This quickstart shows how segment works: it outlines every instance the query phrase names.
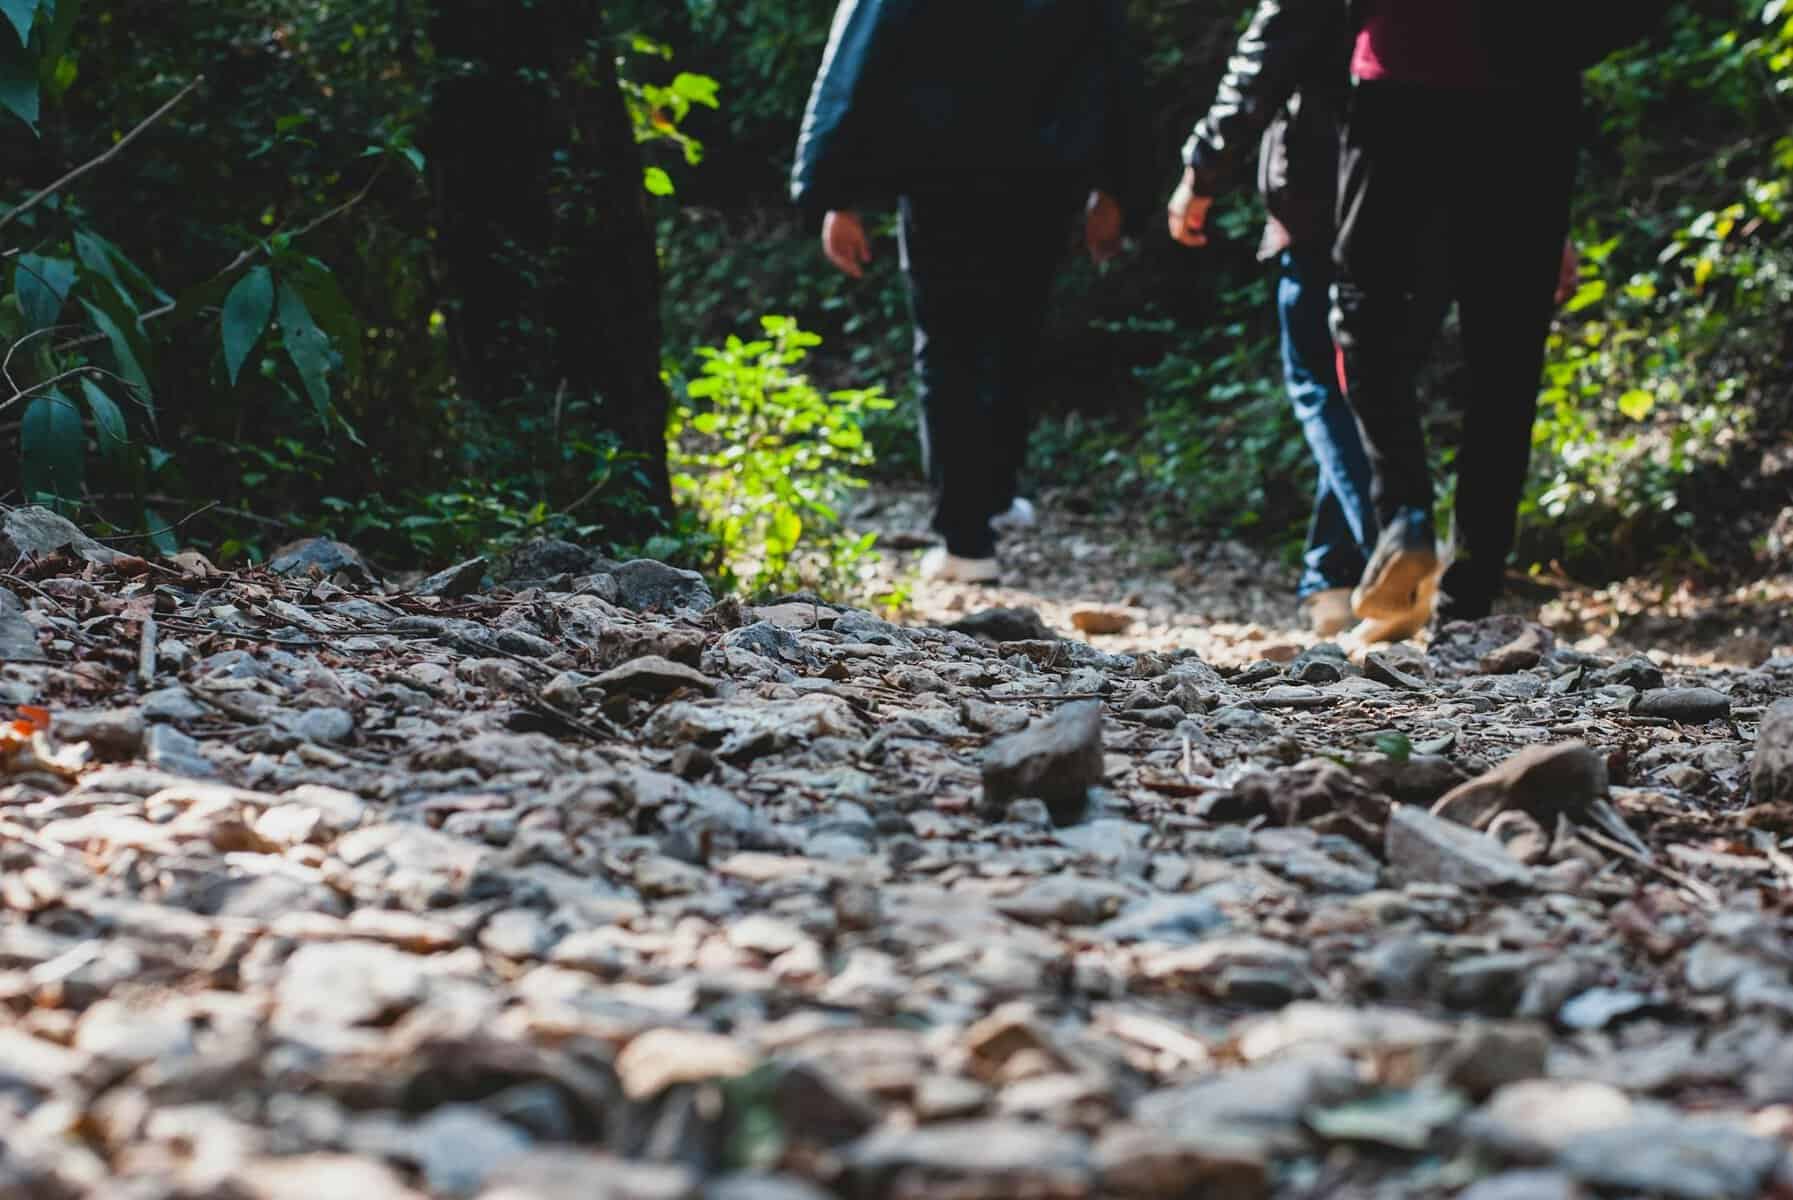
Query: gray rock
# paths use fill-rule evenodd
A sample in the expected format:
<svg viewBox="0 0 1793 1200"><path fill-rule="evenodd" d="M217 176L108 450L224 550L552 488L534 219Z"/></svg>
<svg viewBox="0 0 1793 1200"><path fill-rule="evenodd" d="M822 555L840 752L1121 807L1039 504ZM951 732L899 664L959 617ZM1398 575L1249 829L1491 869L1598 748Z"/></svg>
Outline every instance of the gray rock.
<svg viewBox="0 0 1793 1200"><path fill-rule="evenodd" d="M1578 1179L1598 1187L1634 1190L1678 1200L1748 1200L1760 1194L1786 1154L1775 1141L1748 1133L1726 1122L1693 1118L1680 1120L1654 1119L1578 1135L1561 1148L1560 1165Z"/></svg>
<svg viewBox="0 0 1793 1200"><path fill-rule="evenodd" d="M1386 858L1393 873L1409 882L1442 883L1474 890L1531 887L1534 873L1509 855L1496 840L1463 826L1440 818L1413 806L1396 807L1390 818L1385 839Z"/></svg>
<svg viewBox="0 0 1793 1200"><path fill-rule="evenodd" d="M679 612L700 612L708 610L714 603L709 587L702 575L652 560L642 559L622 564L609 571L617 580L620 604L635 611Z"/></svg>
<svg viewBox="0 0 1793 1200"><path fill-rule="evenodd" d="M1371 1086L1349 1060L1340 1055L1316 1054L1279 1059L1263 1064L1217 1074L1194 1084L1148 1094L1136 1104L1133 1120L1176 1136L1201 1136L1219 1132L1257 1138L1268 1148L1284 1151L1300 1151L1309 1143L1303 1120L1310 1108L1347 1102L1363 1096Z"/></svg>
<svg viewBox="0 0 1793 1200"><path fill-rule="evenodd" d="M1082 926L1100 923L1114 917L1136 894L1126 887L1108 881L1072 875L1058 875L1039 880L1017 894L997 901L997 909L1010 917L1031 924L1059 923Z"/></svg>
<svg viewBox="0 0 1793 1200"><path fill-rule="evenodd" d="M0 587L0 662L39 662L48 661L38 643L36 628L24 617L24 606L15 593Z"/></svg>
<svg viewBox="0 0 1793 1200"><path fill-rule="evenodd" d="M355 728L354 718L348 711L338 708L315 708L292 712L280 713L275 717L274 724L276 728L301 742L317 744L336 744L348 741L353 735Z"/></svg>
<svg viewBox="0 0 1793 1200"><path fill-rule="evenodd" d="M358 583L371 584L375 578L358 551L348 544L328 538L314 537L289 544L277 550L267 564L267 569L279 575L308 575L315 571L326 579L341 573Z"/></svg>
<svg viewBox="0 0 1793 1200"><path fill-rule="evenodd" d="M1043 621L1038 612L1031 608L992 608L975 612L947 626L950 630L997 643L1057 640L1059 635Z"/></svg>
<svg viewBox="0 0 1793 1200"><path fill-rule="evenodd" d="M541 582L563 576L579 575L592 570L597 560L593 553L566 541L550 538L541 538L530 541L514 552L510 559L508 577L513 584Z"/></svg>
<svg viewBox="0 0 1793 1200"><path fill-rule="evenodd" d="M697 1174L685 1166L635 1162L600 1154L567 1149L539 1149L510 1160L493 1174L480 1200L702 1200L702 1190Z"/></svg>
<svg viewBox="0 0 1793 1200"><path fill-rule="evenodd" d="M472 1196L483 1186L489 1177L507 1162L528 1150L531 1142L517 1128L491 1115L485 1108L470 1104L451 1104L435 1109L413 1128L408 1148L411 1156L421 1165L426 1184L432 1191L451 1196Z"/></svg>
<svg viewBox="0 0 1793 1200"><path fill-rule="evenodd" d="M714 694L716 682L696 670L656 655L645 655L622 664L597 676L593 682L608 693L663 696L682 689L689 689L705 695Z"/></svg>
<svg viewBox="0 0 1793 1200"><path fill-rule="evenodd" d="M1730 697L1707 686L1684 688L1659 688L1642 692L1633 703L1632 710L1636 715L1667 719L1678 723L1699 724L1728 718L1731 710Z"/></svg>
<svg viewBox="0 0 1793 1200"><path fill-rule="evenodd" d="M100 758L115 760L133 758L142 748L146 729L143 711L136 708L117 708L69 711L57 714L53 727L55 738L61 742L88 742Z"/></svg>
<svg viewBox="0 0 1793 1200"><path fill-rule="evenodd" d="M1751 782L1755 801L1760 804L1793 802L1793 699L1779 701L1770 707L1761 720L1751 766Z"/></svg>
<svg viewBox="0 0 1793 1200"><path fill-rule="evenodd" d="M709 1183L703 1193L703 1200L832 1200L832 1194L821 1190L809 1182L793 1176L761 1174L739 1174L722 1177Z"/></svg>
<svg viewBox="0 0 1793 1200"><path fill-rule="evenodd" d="M1102 740L1102 705L1096 701L1069 704L1025 731L999 739L986 750L982 770L985 805L1000 812L1012 799L1031 797L1045 801L1058 824L1072 824L1085 814L1089 790L1101 784L1104 772Z"/></svg>
<svg viewBox="0 0 1793 1200"><path fill-rule="evenodd" d="M64 550L82 561L103 565L108 564L120 557L120 553L105 546L84 534L75 524L47 509L35 505L8 510L0 521L0 562L9 568L21 558L42 558Z"/></svg>
<svg viewBox="0 0 1793 1200"><path fill-rule="evenodd" d="M144 742L146 760L154 767L174 774L202 778L211 777L217 773L216 767L204 756L201 743L170 725L158 724L149 727Z"/></svg>
<svg viewBox="0 0 1793 1200"><path fill-rule="evenodd" d="M411 590L415 595L440 597L446 599L456 598L477 592L481 587L490 560L482 556L470 559L435 573L418 582Z"/></svg>
<svg viewBox="0 0 1793 1200"><path fill-rule="evenodd" d="M815 655L795 632L767 621L760 621L728 632L719 640L722 646L755 654L774 661L796 665L804 665L814 661Z"/></svg>
<svg viewBox="0 0 1793 1200"><path fill-rule="evenodd" d="M1092 1167L1088 1142L1082 1135L1017 1121L979 1121L928 1126L914 1129L881 1128L845 1148L842 1157L863 1194L881 1194L883 1182L901 1176L918 1183L931 1180L941 1187L952 1181L966 1195L1085 1195Z"/></svg>
<svg viewBox="0 0 1793 1200"><path fill-rule="evenodd" d="M1505 1172L1478 1182L1459 1195L1458 1200L1588 1200L1588 1193L1578 1186L1573 1178L1560 1172L1539 1170L1522 1170Z"/></svg>
<svg viewBox="0 0 1793 1200"><path fill-rule="evenodd" d="M1444 1001L1453 1007L1504 1016L1512 1014L1520 1001L1526 981L1532 972L1542 961L1538 955L1520 952L1510 952L1474 956L1451 964L1445 969L1442 988Z"/></svg>
<svg viewBox="0 0 1793 1200"><path fill-rule="evenodd" d="M1157 942L1169 945L1187 945L1227 928L1232 923L1223 910L1211 899L1199 894L1149 897L1136 902L1118 916L1099 927L1098 934L1109 940L1119 942Z"/></svg>

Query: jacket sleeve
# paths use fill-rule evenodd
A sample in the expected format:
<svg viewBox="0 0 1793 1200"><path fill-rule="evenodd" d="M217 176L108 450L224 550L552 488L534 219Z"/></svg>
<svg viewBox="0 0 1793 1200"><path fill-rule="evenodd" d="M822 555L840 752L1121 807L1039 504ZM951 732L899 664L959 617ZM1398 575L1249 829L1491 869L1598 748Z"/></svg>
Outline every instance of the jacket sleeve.
<svg viewBox="0 0 1793 1200"><path fill-rule="evenodd" d="M1183 161L1196 172L1198 193L1215 197L1230 189L1242 175L1242 161L1255 149L1264 130L1293 93L1305 83L1318 58L1343 44L1345 6L1338 0L1260 0L1245 32L1241 35L1210 109L1197 123L1183 150ZM1347 69L1341 52L1338 70Z"/></svg>
<svg viewBox="0 0 1793 1200"><path fill-rule="evenodd" d="M840 0L825 53L808 101L799 134L791 181L792 200L812 214L853 204L854 148L853 126L861 121L862 85L884 8L884 0Z"/></svg>

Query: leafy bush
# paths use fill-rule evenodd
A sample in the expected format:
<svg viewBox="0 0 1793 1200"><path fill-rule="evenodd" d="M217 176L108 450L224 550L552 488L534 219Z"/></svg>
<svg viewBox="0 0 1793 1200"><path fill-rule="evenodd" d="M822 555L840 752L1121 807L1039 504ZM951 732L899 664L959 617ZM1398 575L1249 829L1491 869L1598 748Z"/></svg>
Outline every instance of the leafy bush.
<svg viewBox="0 0 1793 1200"><path fill-rule="evenodd" d="M748 343L731 336L722 348L701 348L701 377L683 383L669 423L668 438L675 498L690 505L715 545L720 572L727 584L743 583L756 592L808 583L837 588L849 584L875 538L842 530L841 507L852 492L866 485L861 472L875 461L861 424L864 415L891 407L876 389L837 391L825 396L797 368L821 341L788 317L766 316L761 321L766 337Z"/></svg>

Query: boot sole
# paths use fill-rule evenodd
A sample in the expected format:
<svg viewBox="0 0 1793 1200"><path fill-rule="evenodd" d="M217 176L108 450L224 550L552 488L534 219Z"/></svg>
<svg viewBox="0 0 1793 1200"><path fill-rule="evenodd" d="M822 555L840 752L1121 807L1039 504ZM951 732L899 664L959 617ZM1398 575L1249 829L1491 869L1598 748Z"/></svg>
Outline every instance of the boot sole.
<svg viewBox="0 0 1793 1200"><path fill-rule="evenodd" d="M1438 570L1437 554L1426 551L1403 551L1392 557L1375 579L1356 588L1352 595L1353 611L1362 619L1386 620L1404 618L1414 611L1423 584Z"/></svg>

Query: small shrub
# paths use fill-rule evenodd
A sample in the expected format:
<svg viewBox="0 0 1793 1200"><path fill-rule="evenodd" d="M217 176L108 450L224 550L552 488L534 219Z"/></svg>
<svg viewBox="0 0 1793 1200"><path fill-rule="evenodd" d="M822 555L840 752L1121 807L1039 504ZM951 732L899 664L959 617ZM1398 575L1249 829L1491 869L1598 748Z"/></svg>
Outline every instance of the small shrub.
<svg viewBox="0 0 1793 1200"><path fill-rule="evenodd" d="M683 383L668 425L668 446L675 498L693 508L700 526L714 541L723 582L758 592L804 584L836 588L850 584L872 548L874 537L843 530L840 509L850 493L867 485L863 473L875 460L862 423L866 415L892 407L877 389L838 391L825 396L797 368L822 339L801 329L792 317L762 317L766 337L748 343L731 336L722 348L702 348L700 378Z"/></svg>

